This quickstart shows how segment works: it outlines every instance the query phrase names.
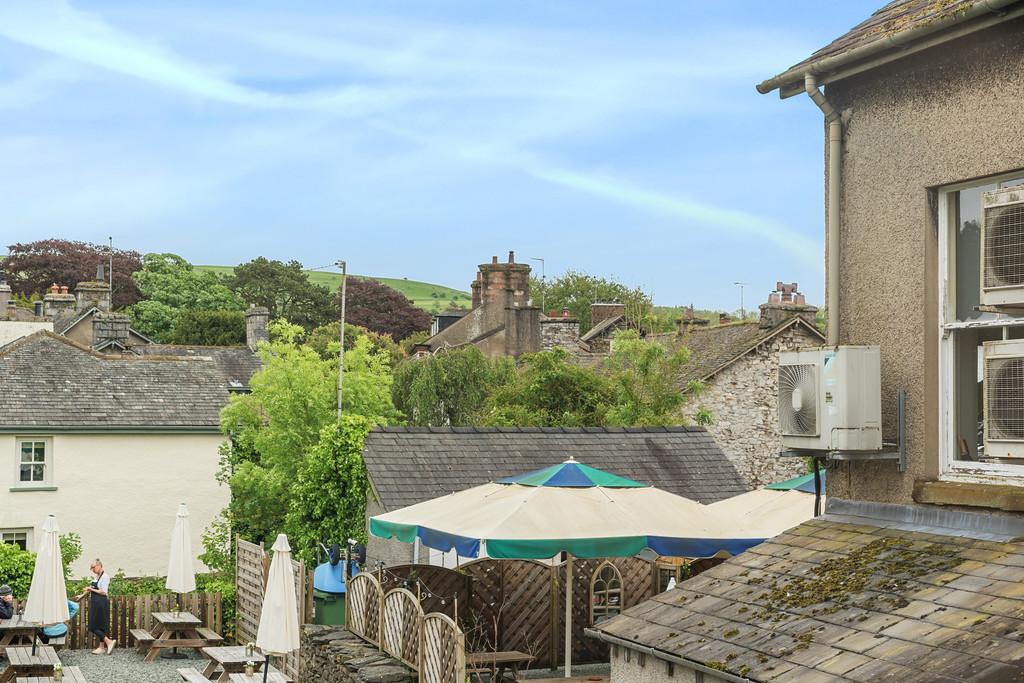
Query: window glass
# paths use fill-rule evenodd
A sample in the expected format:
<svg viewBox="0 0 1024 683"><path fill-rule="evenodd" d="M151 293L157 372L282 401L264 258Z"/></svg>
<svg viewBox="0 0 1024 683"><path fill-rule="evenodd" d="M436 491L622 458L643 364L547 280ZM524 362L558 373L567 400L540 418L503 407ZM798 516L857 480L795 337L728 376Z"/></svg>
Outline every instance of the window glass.
<svg viewBox="0 0 1024 683"><path fill-rule="evenodd" d="M46 482L46 443L42 441L21 441L20 448L19 481L25 483Z"/></svg>
<svg viewBox="0 0 1024 683"><path fill-rule="evenodd" d="M0 543L7 543L16 545L23 550L27 550L28 533L24 531L6 530L4 531L0 531Z"/></svg>

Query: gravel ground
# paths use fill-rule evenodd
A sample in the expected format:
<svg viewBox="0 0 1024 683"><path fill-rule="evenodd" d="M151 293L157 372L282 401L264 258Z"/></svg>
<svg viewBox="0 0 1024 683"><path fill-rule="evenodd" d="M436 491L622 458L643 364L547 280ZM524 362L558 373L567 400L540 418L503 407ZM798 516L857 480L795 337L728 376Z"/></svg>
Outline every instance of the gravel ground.
<svg viewBox="0 0 1024 683"><path fill-rule="evenodd" d="M145 662L135 649L124 649L117 647L110 656L91 655L91 650L62 650L57 654L64 666L79 666L88 683L181 683L181 679L176 670L181 667L194 666L202 670L207 660L192 651L188 651L190 659L165 659L159 656L154 662Z"/></svg>

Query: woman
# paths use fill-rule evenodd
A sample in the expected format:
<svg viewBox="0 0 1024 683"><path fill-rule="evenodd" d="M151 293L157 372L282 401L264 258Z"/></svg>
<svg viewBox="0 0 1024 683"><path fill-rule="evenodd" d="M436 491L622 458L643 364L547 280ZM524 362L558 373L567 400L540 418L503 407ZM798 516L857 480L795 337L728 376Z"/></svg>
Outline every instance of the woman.
<svg viewBox="0 0 1024 683"><path fill-rule="evenodd" d="M92 654L110 654L117 643L106 635L109 622L109 600L108 591L110 578L104 571L102 562L97 558L90 567L96 578L84 592L89 594L88 630L100 640L100 645L94 650Z"/></svg>

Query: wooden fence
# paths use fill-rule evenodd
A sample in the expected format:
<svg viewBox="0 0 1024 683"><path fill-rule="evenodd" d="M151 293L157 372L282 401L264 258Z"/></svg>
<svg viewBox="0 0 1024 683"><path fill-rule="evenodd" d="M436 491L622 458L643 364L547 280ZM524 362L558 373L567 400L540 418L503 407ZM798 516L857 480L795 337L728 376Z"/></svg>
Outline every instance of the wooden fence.
<svg viewBox="0 0 1024 683"><path fill-rule="evenodd" d="M269 565L269 560L262 543L255 544L238 537L236 543L236 642L243 644L256 641ZM314 606L312 572L306 570L304 562L293 560L292 563L300 625L312 621ZM294 651L281 659L281 667L285 674L297 681L299 676L299 651Z"/></svg>
<svg viewBox="0 0 1024 683"><path fill-rule="evenodd" d="M151 616L153 612L172 611L179 606L178 596L169 594L135 596L129 595L110 595L110 620L107 634L123 647L135 646L135 642L130 636L130 630L140 628L148 630L155 627ZM203 626L221 634L223 626L222 595L218 593L194 593L181 596L180 608L200 618ZM70 621L64 647L71 649L95 648L97 644L96 638L88 632L89 598L85 597L79 603L79 613ZM21 605L15 604L15 610L19 609Z"/></svg>
<svg viewBox="0 0 1024 683"><path fill-rule="evenodd" d="M485 558L462 565L458 570L422 565L399 565L380 570L382 586L405 586L426 596L424 610L446 614L457 622L464 635L466 646L472 652L516 650L534 655L533 666L557 666L564 663L565 564L553 565L531 560L497 560ZM573 662L607 661L608 645L584 636L584 629L591 625L591 583L594 573L606 559L574 559L573 594ZM608 558L621 577L621 609L631 607L661 591L659 565L654 562L632 558Z"/></svg>
<svg viewBox="0 0 1024 683"><path fill-rule="evenodd" d="M411 591L400 587L384 592L377 577L369 573L360 573L348 581L346 597L346 627L353 633L373 644L418 672L421 683L462 683L466 680L465 665L465 640L463 632L451 617L438 612L423 614L423 592L418 596Z"/></svg>

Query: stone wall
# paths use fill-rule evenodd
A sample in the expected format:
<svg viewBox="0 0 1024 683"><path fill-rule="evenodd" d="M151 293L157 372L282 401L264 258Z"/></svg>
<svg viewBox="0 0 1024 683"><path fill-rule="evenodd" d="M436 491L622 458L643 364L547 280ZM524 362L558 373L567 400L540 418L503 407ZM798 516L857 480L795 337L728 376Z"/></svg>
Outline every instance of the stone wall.
<svg viewBox="0 0 1024 683"><path fill-rule="evenodd" d="M668 662L640 652L621 647L612 647L610 660L611 666L611 683L713 683L726 680L706 672L699 672L684 665Z"/></svg>
<svg viewBox="0 0 1024 683"><path fill-rule="evenodd" d="M721 449L734 464L748 485L757 487L794 477L807 472L803 459L784 459L777 457L782 445L777 416L779 351L821 345L821 341L799 326L793 326L747 354L706 382L705 391L687 407L691 417L699 405L711 411L714 421L707 429Z"/></svg>
<svg viewBox="0 0 1024 683"><path fill-rule="evenodd" d="M574 318L548 318L540 320L541 342L541 350L548 351L560 347L572 352L572 350L578 348L579 330L579 321Z"/></svg>
<svg viewBox="0 0 1024 683"><path fill-rule="evenodd" d="M305 683L414 683L418 676L403 664L381 652L378 648L362 640L342 627L313 625L304 625L302 634L300 656L300 682Z"/></svg>
<svg viewBox="0 0 1024 683"><path fill-rule="evenodd" d="M367 548L367 567L375 569L382 561L385 566L413 563L414 551L414 544L402 542L394 538L386 539L368 533ZM367 502L366 514L367 524L369 524L368 518L388 512L382 505L371 497Z"/></svg>

